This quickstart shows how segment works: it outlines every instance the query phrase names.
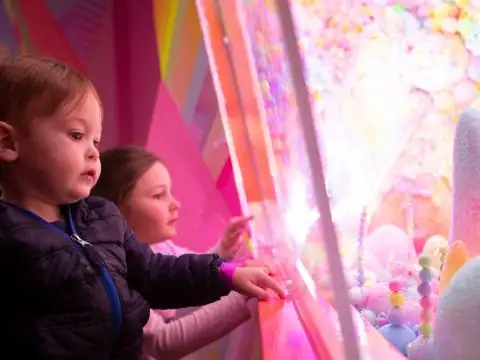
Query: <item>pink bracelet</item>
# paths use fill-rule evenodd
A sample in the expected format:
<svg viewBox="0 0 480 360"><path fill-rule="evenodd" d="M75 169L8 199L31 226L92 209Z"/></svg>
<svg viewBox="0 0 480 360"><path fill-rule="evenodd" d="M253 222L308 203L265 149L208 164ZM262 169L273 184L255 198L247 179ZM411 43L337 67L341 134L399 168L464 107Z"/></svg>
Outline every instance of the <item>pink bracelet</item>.
<svg viewBox="0 0 480 360"><path fill-rule="evenodd" d="M233 287L233 277L234 273L239 266L242 266L236 262L223 262L220 267L220 272L224 277L228 285L232 290Z"/></svg>

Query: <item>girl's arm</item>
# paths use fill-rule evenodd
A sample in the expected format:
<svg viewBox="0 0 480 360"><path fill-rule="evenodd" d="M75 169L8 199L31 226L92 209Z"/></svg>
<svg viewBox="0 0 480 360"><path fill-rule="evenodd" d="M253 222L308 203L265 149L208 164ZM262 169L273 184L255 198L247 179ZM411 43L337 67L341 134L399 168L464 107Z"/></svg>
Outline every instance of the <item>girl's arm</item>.
<svg viewBox="0 0 480 360"><path fill-rule="evenodd" d="M247 299L243 296L237 293L231 293L230 295L214 303L204 306L188 315L172 321L166 324L160 314L151 311L149 321L144 328L143 351L155 359L168 360L174 360L185 356L221 338L251 317L247 304Z"/></svg>

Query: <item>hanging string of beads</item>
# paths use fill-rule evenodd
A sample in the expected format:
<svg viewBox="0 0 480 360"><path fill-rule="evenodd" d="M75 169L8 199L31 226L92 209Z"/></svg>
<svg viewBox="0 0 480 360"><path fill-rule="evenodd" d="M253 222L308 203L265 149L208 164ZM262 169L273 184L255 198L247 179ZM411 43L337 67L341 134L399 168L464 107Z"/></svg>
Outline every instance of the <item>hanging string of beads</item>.
<svg viewBox="0 0 480 360"><path fill-rule="evenodd" d="M366 235L367 229L367 208L368 207L364 206L361 213L360 220L358 235L358 243L357 256L358 274L357 278L358 284L360 291L360 295L363 303L364 295L365 276L364 263L364 240Z"/></svg>
<svg viewBox="0 0 480 360"><path fill-rule="evenodd" d="M431 289L430 282L432 279L433 274L431 268L431 259L427 256L419 256L419 264L421 268L419 275L420 279L420 283L417 290L421 297L420 300L421 311L420 316L422 322L419 327L419 336L411 343L409 345L407 349L408 360L430 360L432 352L432 327L431 323L432 317L430 293L431 293Z"/></svg>
<svg viewBox="0 0 480 360"><path fill-rule="evenodd" d="M431 261L429 257L425 256L419 256L419 264L421 268L419 275L421 281L417 289L421 297L420 299L421 311L420 315L422 322L419 328L420 334L427 338L431 337L432 329L431 322L432 316L430 295L431 291L430 280L431 282L433 276L431 268Z"/></svg>

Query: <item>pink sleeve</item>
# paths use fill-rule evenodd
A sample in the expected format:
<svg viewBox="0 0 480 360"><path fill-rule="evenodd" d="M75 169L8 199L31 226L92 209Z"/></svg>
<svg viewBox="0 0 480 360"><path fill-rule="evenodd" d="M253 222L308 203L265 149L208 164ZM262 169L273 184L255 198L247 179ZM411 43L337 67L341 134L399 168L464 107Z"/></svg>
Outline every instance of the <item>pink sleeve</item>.
<svg viewBox="0 0 480 360"><path fill-rule="evenodd" d="M190 314L167 323L164 322L160 315L151 311L149 320L147 324L144 328L143 347L143 352L156 359L169 360L178 359L201 348L206 345L219 339L231 331L250 318L250 314L245 297L237 293L233 293L214 303L204 306Z"/></svg>

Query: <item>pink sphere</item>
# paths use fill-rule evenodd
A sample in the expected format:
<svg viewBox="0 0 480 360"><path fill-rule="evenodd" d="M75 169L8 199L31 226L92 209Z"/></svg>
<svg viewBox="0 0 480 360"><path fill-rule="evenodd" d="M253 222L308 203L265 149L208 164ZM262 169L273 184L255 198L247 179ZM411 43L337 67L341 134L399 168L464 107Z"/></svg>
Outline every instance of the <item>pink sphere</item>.
<svg viewBox="0 0 480 360"><path fill-rule="evenodd" d="M432 305L430 298L431 297L422 297L420 300L420 304L423 309L430 309Z"/></svg>
<svg viewBox="0 0 480 360"><path fill-rule="evenodd" d="M402 286L400 281L396 280L392 280L389 284L389 289L393 292L399 292L401 290Z"/></svg>
<svg viewBox="0 0 480 360"><path fill-rule="evenodd" d="M405 231L393 225L382 225L367 236L364 243L365 251L370 253L377 259L380 266L384 268L388 268L396 262L407 264L412 263L416 259L415 250L411 241Z"/></svg>
<svg viewBox="0 0 480 360"><path fill-rule="evenodd" d="M453 93L453 97L456 105L460 107L467 106L471 104L475 100L477 92L477 89L473 81L468 80L463 80L454 88Z"/></svg>

